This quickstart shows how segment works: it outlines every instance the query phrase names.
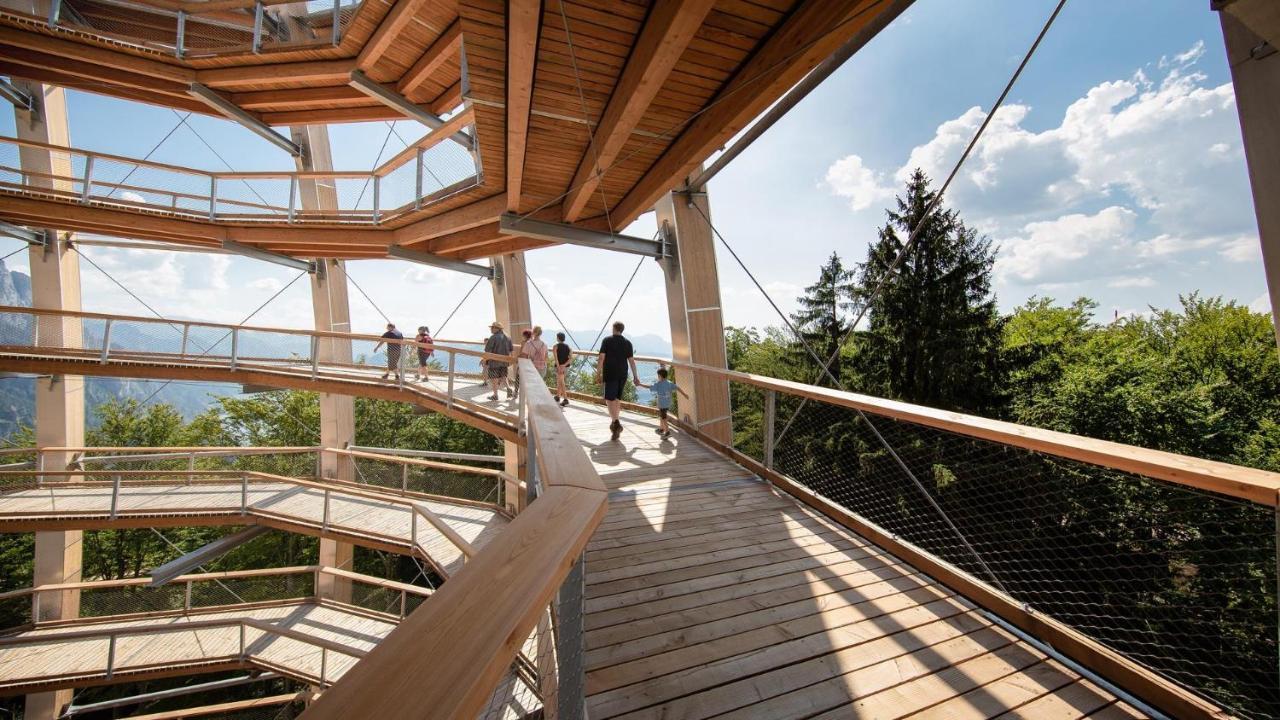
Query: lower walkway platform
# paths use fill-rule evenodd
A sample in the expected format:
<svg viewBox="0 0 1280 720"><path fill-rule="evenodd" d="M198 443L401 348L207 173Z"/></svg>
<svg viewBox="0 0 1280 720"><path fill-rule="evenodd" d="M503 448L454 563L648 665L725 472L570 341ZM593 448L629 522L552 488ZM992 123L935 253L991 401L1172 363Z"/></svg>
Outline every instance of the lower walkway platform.
<svg viewBox="0 0 1280 720"><path fill-rule="evenodd" d="M609 512L586 551L586 661L588 708L590 718L879 718L922 717L1131 718L1142 714L995 624L975 605L841 526L817 514L685 434L659 439L655 419L627 413L620 441L610 440L604 408L574 403L564 412L611 493Z"/></svg>

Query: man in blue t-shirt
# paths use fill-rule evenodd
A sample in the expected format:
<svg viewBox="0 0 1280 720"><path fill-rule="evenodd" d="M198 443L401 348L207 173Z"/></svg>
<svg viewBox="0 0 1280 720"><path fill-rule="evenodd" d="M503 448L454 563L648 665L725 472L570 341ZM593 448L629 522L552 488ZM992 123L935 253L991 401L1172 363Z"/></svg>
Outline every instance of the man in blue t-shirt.
<svg viewBox="0 0 1280 720"><path fill-rule="evenodd" d="M602 341L599 352L595 379L597 383L603 383L603 393L611 420L610 428L613 441L621 436L622 426L619 419L620 411L620 401L628 376L628 365L632 375L638 378L632 344L623 334L625 327L622 322L615 322L612 327L613 334Z"/></svg>

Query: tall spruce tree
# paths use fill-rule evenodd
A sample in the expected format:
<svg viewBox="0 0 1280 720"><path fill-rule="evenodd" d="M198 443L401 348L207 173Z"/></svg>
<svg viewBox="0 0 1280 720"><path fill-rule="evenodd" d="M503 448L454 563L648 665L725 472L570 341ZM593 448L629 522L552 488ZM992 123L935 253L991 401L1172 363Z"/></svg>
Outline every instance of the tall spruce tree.
<svg viewBox="0 0 1280 720"><path fill-rule="evenodd" d="M849 332L848 313L852 307L854 295L857 290L854 270L845 268L837 253L833 253L820 270L820 276L816 283L805 288L805 294L797 298L799 309L791 315L791 319L805 342L819 355L833 377L841 378L841 357L838 351ZM803 348L799 348L799 365L818 371L822 366ZM830 384L825 375L818 380L818 384Z"/></svg>
<svg viewBox="0 0 1280 720"><path fill-rule="evenodd" d="M989 240L965 225L956 212L940 207L925 221L916 243L877 295L872 296L935 196L924 173L918 168L907 181L905 197L897 197L897 209L888 211L888 220L859 269L858 299L868 305L868 330L859 334L857 366L870 389L899 399L935 407L981 412L997 407L1001 394L999 371L1002 326L990 280L995 252Z"/></svg>

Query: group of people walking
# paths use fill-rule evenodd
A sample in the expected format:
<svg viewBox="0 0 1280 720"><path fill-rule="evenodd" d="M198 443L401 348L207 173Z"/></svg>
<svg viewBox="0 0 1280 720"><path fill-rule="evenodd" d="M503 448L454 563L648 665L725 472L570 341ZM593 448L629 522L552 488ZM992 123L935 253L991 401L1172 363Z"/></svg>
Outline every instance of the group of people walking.
<svg viewBox="0 0 1280 720"><path fill-rule="evenodd" d="M602 386L605 403L609 413L611 438L616 441L621 435L623 429L620 418L622 397L629 376L637 388L649 388L655 396L659 417L658 434L664 438L670 435L668 415L674 393L686 394L669 379L669 370L659 367L656 381L650 384L640 382L632 343L624 335L625 323L614 321L611 334L602 341L598 351L594 380ZM553 357L556 379L553 397L563 407L569 405L568 373L573 356L564 332L557 333L555 345L549 348L542 338L543 330L539 325L523 330L518 352L502 323L495 320L489 327L490 334L484 344L485 355L514 359L527 358L540 373L545 375L549 356ZM518 373L512 382L509 362L487 357L480 360L483 380L490 390L489 401L497 401L501 391L509 398L517 397L520 390ZM401 362L404 335L389 321L374 352L386 345L387 370L381 377L386 380L393 372L398 380L403 380ZM418 363L417 376L418 381L429 380L428 364L434 353L433 341L428 326L420 326L414 340Z"/></svg>

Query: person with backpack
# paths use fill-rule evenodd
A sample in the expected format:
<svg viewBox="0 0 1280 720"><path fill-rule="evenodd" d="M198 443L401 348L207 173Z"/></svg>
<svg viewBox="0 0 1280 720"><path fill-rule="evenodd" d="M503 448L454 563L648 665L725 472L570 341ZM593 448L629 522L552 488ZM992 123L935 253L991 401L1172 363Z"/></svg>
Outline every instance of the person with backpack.
<svg viewBox="0 0 1280 720"><path fill-rule="evenodd" d="M567 383L567 374L572 357L571 350L565 342L567 335L563 332L558 332L556 336L557 342L553 348L555 355L556 389L554 396L557 402L563 407L569 405Z"/></svg>
<svg viewBox="0 0 1280 720"><path fill-rule="evenodd" d="M432 346L433 340L429 333L429 328L426 326L420 326L414 340L418 344L417 349L418 364L417 381L429 381L428 366L428 361L432 357L434 350Z"/></svg>

